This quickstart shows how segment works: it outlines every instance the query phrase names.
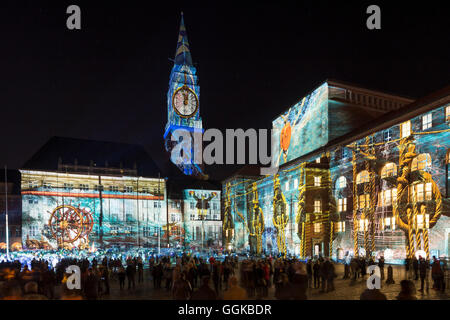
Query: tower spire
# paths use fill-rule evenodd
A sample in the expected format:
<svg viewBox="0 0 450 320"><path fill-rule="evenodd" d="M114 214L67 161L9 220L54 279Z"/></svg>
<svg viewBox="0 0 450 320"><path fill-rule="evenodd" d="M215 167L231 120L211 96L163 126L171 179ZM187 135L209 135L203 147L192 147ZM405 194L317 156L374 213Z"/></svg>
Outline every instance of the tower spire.
<svg viewBox="0 0 450 320"><path fill-rule="evenodd" d="M175 64L192 66L192 58L190 52L186 29L184 22L184 16L182 11L181 14L181 19L178 39L176 52L175 57Z"/></svg>

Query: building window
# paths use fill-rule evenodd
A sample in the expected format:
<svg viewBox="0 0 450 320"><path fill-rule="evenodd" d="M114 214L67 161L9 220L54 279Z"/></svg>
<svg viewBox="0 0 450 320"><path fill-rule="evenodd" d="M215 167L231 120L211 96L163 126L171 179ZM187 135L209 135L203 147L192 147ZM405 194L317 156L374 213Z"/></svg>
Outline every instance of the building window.
<svg viewBox="0 0 450 320"><path fill-rule="evenodd" d="M195 209L195 203L193 202L188 203L190 204L190 209L193 210Z"/></svg>
<svg viewBox="0 0 450 320"><path fill-rule="evenodd" d="M94 190L97 191L103 191L103 185L94 185Z"/></svg>
<svg viewBox="0 0 450 320"><path fill-rule="evenodd" d="M314 223L314 232L316 233L320 233L321 231L321 223Z"/></svg>
<svg viewBox="0 0 450 320"><path fill-rule="evenodd" d="M427 153L423 153L425 154L420 154L414 158L411 165L411 169L412 171L419 170L424 170L430 167L431 167L431 156Z"/></svg>
<svg viewBox="0 0 450 320"><path fill-rule="evenodd" d="M382 206L386 206L395 205L397 201L397 190L398 189L395 188L391 189L385 190L381 192L381 198Z"/></svg>
<svg viewBox="0 0 450 320"><path fill-rule="evenodd" d="M298 181L297 177L294 181L294 188L295 190L298 186Z"/></svg>
<svg viewBox="0 0 450 320"><path fill-rule="evenodd" d="M346 183L346 178L344 176L340 176L337 181L336 186L339 189L345 188L347 184Z"/></svg>
<svg viewBox="0 0 450 320"><path fill-rule="evenodd" d="M321 211L321 201L319 200L315 200L314 203L314 213L320 213Z"/></svg>
<svg viewBox="0 0 450 320"><path fill-rule="evenodd" d="M447 106L445 109L445 116L446 122L450 122L450 106Z"/></svg>
<svg viewBox="0 0 450 320"><path fill-rule="evenodd" d="M119 218L119 214L115 213L113 213L112 215L111 213L112 222L118 222Z"/></svg>
<svg viewBox="0 0 450 320"><path fill-rule="evenodd" d="M318 163L320 163L321 159L319 156L318 158L316 158L315 162Z"/></svg>
<svg viewBox="0 0 450 320"><path fill-rule="evenodd" d="M383 168L381 172L381 177L384 178L394 176L398 175L397 174L397 167L395 163L387 163Z"/></svg>
<svg viewBox="0 0 450 320"><path fill-rule="evenodd" d="M423 184L417 184L413 186L412 186L411 190L412 194L411 193L411 198L418 202L422 201L431 200L432 198L432 183L424 183L426 184L421 183Z"/></svg>
<svg viewBox="0 0 450 320"><path fill-rule="evenodd" d="M71 183L64 183L64 189L67 190L72 190L73 188L73 184Z"/></svg>
<svg viewBox="0 0 450 320"><path fill-rule="evenodd" d="M411 123L412 122L408 121L401 124L401 138L403 138L408 137L411 133Z"/></svg>
<svg viewBox="0 0 450 320"><path fill-rule="evenodd" d="M360 219L359 222L359 231L361 232L368 231L368 223L369 223L368 219Z"/></svg>
<svg viewBox="0 0 450 320"><path fill-rule="evenodd" d="M118 234L119 230L119 227L117 226L113 226L110 228L111 234L115 235Z"/></svg>
<svg viewBox="0 0 450 320"><path fill-rule="evenodd" d="M335 231L339 233L341 232L345 232L345 221L337 221L339 222L335 222Z"/></svg>
<svg viewBox="0 0 450 320"><path fill-rule="evenodd" d="M286 181L285 186L285 190L288 191L289 191L289 181Z"/></svg>
<svg viewBox="0 0 450 320"><path fill-rule="evenodd" d="M150 193L150 191L148 187L144 187L143 189L142 187L142 193Z"/></svg>
<svg viewBox="0 0 450 320"><path fill-rule="evenodd" d="M128 213L126 215L126 221L128 222L132 222L133 218L133 215Z"/></svg>
<svg viewBox="0 0 450 320"><path fill-rule="evenodd" d="M46 189L51 189L52 187L51 183L45 182L43 182L43 188Z"/></svg>
<svg viewBox="0 0 450 320"><path fill-rule="evenodd" d="M356 183L359 184L369 182L369 172L366 170L359 172L357 176Z"/></svg>
<svg viewBox="0 0 450 320"><path fill-rule="evenodd" d="M119 187L117 186L109 186L109 191L112 192L119 192Z"/></svg>
<svg viewBox="0 0 450 320"><path fill-rule="evenodd" d="M363 195L359 195L359 209L363 209L371 207L370 206L370 195L368 194L361 194Z"/></svg>
<svg viewBox="0 0 450 320"><path fill-rule="evenodd" d="M130 226L126 226L125 229L125 233L127 234L131 234L132 232L132 227Z"/></svg>
<svg viewBox="0 0 450 320"><path fill-rule="evenodd" d="M149 237L151 235L151 231L150 227L143 227L143 236L145 237Z"/></svg>
<svg viewBox="0 0 450 320"><path fill-rule="evenodd" d="M195 220L196 216L195 218L195 214L191 213L190 215L190 219L191 221Z"/></svg>
<svg viewBox="0 0 450 320"><path fill-rule="evenodd" d="M172 213L171 216L171 222L175 222L179 221L179 216L178 214Z"/></svg>
<svg viewBox="0 0 450 320"><path fill-rule="evenodd" d="M37 225L31 225L29 229L29 235L30 237L34 237L38 236L39 230Z"/></svg>
<svg viewBox="0 0 450 320"><path fill-rule="evenodd" d="M386 142L388 142L392 140L392 130L390 129L386 129L388 130L385 130L383 134L384 140Z"/></svg>
<svg viewBox="0 0 450 320"><path fill-rule="evenodd" d="M428 129L432 127L432 113L428 113L422 117L422 129L424 130Z"/></svg>
<svg viewBox="0 0 450 320"><path fill-rule="evenodd" d="M338 211L341 212L346 212L347 210L347 198L340 198L342 199L338 199Z"/></svg>
<svg viewBox="0 0 450 320"><path fill-rule="evenodd" d="M321 184L321 177L319 176L315 176L314 179L314 186L319 187Z"/></svg>
<svg viewBox="0 0 450 320"><path fill-rule="evenodd" d="M124 192L127 193L132 193L133 191L133 187L131 186L125 186L124 188Z"/></svg>
<svg viewBox="0 0 450 320"><path fill-rule="evenodd" d="M87 184L80 184L79 187L80 190L84 190L85 191L89 190L89 185Z"/></svg>

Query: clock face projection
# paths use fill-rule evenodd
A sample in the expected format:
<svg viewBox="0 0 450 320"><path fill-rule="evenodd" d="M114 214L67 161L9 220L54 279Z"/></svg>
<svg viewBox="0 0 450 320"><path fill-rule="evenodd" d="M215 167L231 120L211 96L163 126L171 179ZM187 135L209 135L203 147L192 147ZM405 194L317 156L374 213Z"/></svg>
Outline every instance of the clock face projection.
<svg viewBox="0 0 450 320"><path fill-rule="evenodd" d="M175 91L173 95L173 105L175 110L180 116L188 118L194 115L197 110L198 106L198 98L194 91L186 86L183 86Z"/></svg>

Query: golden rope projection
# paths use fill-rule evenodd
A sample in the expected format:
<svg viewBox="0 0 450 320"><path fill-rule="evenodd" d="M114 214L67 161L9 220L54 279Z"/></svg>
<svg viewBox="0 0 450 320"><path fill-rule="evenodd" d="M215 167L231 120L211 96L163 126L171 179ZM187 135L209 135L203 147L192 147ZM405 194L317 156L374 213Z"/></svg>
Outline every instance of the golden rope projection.
<svg viewBox="0 0 450 320"><path fill-rule="evenodd" d="M279 179L279 175L274 176L274 187L273 210L273 224L277 231L277 238L278 252L285 256L286 256L286 244L285 229L288 222L289 218L287 214L287 205L286 200L283 193L282 193Z"/></svg>
<svg viewBox="0 0 450 320"><path fill-rule="evenodd" d="M257 185L256 183L252 183L251 188L253 196L248 206L247 215L247 223L249 235L249 240L250 248L251 252L259 255L262 251L262 235L264 231L264 217L263 212L259 204Z"/></svg>

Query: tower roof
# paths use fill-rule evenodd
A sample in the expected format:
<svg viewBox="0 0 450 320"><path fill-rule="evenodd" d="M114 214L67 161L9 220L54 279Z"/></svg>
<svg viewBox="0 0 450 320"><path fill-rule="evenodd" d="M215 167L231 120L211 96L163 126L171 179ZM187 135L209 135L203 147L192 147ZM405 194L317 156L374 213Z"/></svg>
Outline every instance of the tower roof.
<svg viewBox="0 0 450 320"><path fill-rule="evenodd" d="M175 64L192 66L192 59L190 51L189 44L187 36L186 27L185 28L183 13L181 13L181 19L178 39L176 52L175 57Z"/></svg>

